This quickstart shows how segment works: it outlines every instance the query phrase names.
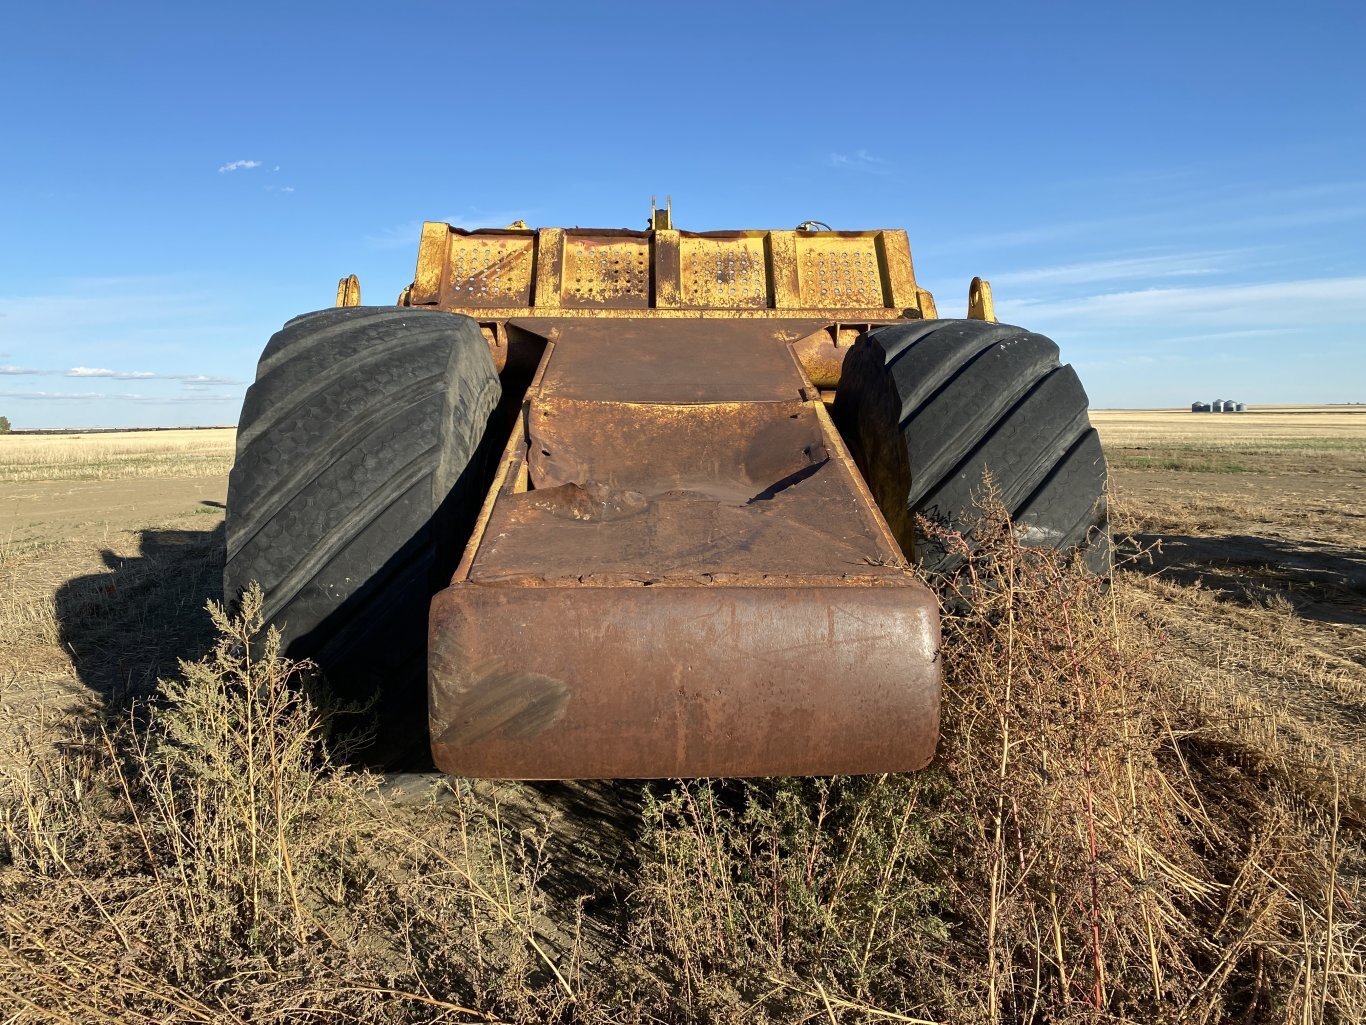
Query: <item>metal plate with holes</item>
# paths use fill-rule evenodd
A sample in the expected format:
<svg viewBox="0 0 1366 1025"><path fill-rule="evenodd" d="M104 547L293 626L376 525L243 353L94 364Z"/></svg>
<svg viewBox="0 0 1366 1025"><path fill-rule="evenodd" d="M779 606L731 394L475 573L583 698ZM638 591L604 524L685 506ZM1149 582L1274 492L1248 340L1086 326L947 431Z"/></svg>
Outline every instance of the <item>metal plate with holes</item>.
<svg viewBox="0 0 1366 1025"><path fill-rule="evenodd" d="M566 236L564 246L564 262L562 305L566 307L612 306L619 308L648 308L650 299L650 254L648 240L636 237L617 237L595 238L579 236Z"/></svg>
<svg viewBox="0 0 1366 1025"><path fill-rule="evenodd" d="M494 308L525 305L530 302L533 259L535 240L532 236L512 237L465 235L452 234L450 245L450 292L465 306Z"/></svg>
<svg viewBox="0 0 1366 1025"><path fill-rule="evenodd" d="M797 241L799 285L802 305L806 307L835 309L882 306L884 299L879 260L875 239L865 236L841 237L799 237Z"/></svg>
<svg viewBox="0 0 1366 1025"><path fill-rule="evenodd" d="M680 242L682 301L683 306L737 308L765 308L771 305L764 241L762 237L727 239L683 237Z"/></svg>

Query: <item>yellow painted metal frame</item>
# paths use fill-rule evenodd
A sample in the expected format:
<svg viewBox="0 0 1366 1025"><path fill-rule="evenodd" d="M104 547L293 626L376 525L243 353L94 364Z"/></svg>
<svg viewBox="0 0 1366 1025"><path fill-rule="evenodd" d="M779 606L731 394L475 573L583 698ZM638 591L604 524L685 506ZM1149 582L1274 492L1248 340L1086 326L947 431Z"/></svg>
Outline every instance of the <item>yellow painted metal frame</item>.
<svg viewBox="0 0 1366 1025"><path fill-rule="evenodd" d="M435 221L423 225L415 276L407 303L465 313L484 321L536 316L788 318L813 317L850 323L934 317L933 298L916 284L908 240L905 231L748 231L693 233L671 229L666 211L657 211L652 223L661 226L645 231L548 228L463 230Z"/></svg>
<svg viewBox="0 0 1366 1025"><path fill-rule="evenodd" d="M990 322L996 322L996 318L990 283L980 277L974 277L969 285L968 306L968 318L978 320Z"/></svg>
<svg viewBox="0 0 1366 1025"><path fill-rule="evenodd" d="M352 274L347 277L340 279L338 284L336 302L336 307L352 307L359 306L361 302L361 295L360 286L357 275Z"/></svg>

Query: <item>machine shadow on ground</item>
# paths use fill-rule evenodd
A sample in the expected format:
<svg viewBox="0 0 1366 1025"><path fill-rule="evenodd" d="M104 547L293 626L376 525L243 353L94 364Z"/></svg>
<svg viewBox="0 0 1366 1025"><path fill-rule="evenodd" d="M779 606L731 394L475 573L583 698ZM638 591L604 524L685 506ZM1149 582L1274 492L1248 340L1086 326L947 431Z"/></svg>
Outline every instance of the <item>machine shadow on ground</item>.
<svg viewBox="0 0 1366 1025"><path fill-rule="evenodd" d="M221 600L225 536L222 520L209 530L146 529L139 532L139 555L126 558L107 548L101 553L107 569L65 581L55 593L55 609L61 646L70 657L78 677L111 710L154 691L158 679L176 673L180 659L195 660L213 646L214 629L205 607L209 600Z"/></svg>
<svg viewBox="0 0 1366 1025"><path fill-rule="evenodd" d="M1197 586L1223 592L1229 600L1249 606L1263 606L1276 595L1288 600L1297 616L1307 620L1356 626L1366 625L1366 554L1324 543L1284 540L1251 535L1196 536L1165 533L1141 533L1128 537L1116 552L1119 559L1132 558L1131 568L1185 586Z"/></svg>

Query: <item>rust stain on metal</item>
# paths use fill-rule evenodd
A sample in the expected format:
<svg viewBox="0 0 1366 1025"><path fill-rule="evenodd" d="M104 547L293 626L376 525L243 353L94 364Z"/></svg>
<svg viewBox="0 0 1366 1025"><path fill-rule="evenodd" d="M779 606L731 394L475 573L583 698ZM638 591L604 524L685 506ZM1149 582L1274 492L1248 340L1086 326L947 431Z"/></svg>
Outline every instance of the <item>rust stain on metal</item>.
<svg viewBox="0 0 1366 1025"><path fill-rule="evenodd" d="M815 333L840 352L841 326L786 318L744 322L646 319L605 324L562 317L516 324L552 338L524 403L524 417L505 453L497 484L454 580L432 603L429 654L433 752L444 771L487 776L542 778L784 774L912 770L930 761L938 734L938 604L905 564L794 349Z"/></svg>
<svg viewBox="0 0 1366 1025"><path fill-rule="evenodd" d="M492 655L479 659L452 656L448 648L433 654L429 667L436 666L446 682L431 710L433 740L436 745L463 747L494 737L517 742L533 738L554 726L564 715L570 696L569 688L561 681L526 670L505 668L500 657Z"/></svg>
<svg viewBox="0 0 1366 1025"><path fill-rule="evenodd" d="M929 762L937 742L939 687L937 602L908 567L823 405L822 389L836 388L851 341L872 325L935 316L933 297L916 284L907 236L901 230L681 232L656 206L649 231L570 228L467 230L426 223L407 303L474 316L506 381L531 383L456 577L431 605L429 658L433 749L439 767L457 774L533 778L799 774L912 770Z"/></svg>
<svg viewBox="0 0 1366 1025"><path fill-rule="evenodd" d="M435 761L445 771L466 775L532 778L566 778L808 774L909 771L925 766L933 755L938 725L938 612L930 594L911 588L796 587L554 588L472 587L443 591L433 603L431 648L434 668L452 657L479 665L514 650L526 678L563 684L565 696L553 716L519 712L504 719L503 705L486 719L462 705L462 696L436 684L431 705ZM509 708L541 708L535 684L510 701Z"/></svg>
<svg viewBox="0 0 1366 1025"><path fill-rule="evenodd" d="M544 487L526 493L528 506L532 509L548 513L553 517L567 518L583 522L606 522L642 512L648 507L648 500L641 493L613 487L598 481L586 480L583 485L572 482L558 486Z"/></svg>

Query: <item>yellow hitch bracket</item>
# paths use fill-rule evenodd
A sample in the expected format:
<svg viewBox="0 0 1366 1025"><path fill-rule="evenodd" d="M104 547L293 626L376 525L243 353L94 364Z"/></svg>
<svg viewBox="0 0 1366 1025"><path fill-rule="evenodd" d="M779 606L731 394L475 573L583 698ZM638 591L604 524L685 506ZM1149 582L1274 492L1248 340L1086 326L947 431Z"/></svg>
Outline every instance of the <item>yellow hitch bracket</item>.
<svg viewBox="0 0 1366 1025"><path fill-rule="evenodd" d="M917 302L921 319L938 319L937 308L932 293L922 288L917 288Z"/></svg>
<svg viewBox="0 0 1366 1025"><path fill-rule="evenodd" d="M359 306L361 302L360 286L357 275L353 274L339 280L337 291L336 307L352 307Z"/></svg>
<svg viewBox="0 0 1366 1025"><path fill-rule="evenodd" d="M651 209L650 230L672 230L671 206L671 196L666 196L666 207L661 210L656 207L656 198L651 196Z"/></svg>
<svg viewBox="0 0 1366 1025"><path fill-rule="evenodd" d="M980 277L974 277L970 283L968 299L968 318L990 322L997 322L990 284Z"/></svg>

